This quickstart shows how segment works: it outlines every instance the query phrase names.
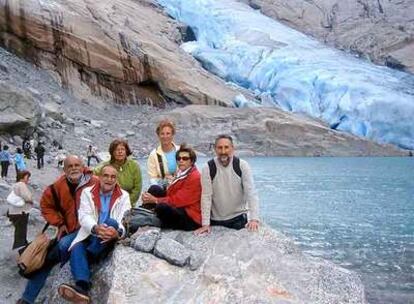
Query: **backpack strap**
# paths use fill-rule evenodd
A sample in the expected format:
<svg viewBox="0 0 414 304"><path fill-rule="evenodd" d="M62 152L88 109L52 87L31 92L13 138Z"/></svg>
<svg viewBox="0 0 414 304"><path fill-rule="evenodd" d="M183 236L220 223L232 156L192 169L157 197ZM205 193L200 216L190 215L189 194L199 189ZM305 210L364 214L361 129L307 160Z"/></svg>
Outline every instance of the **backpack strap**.
<svg viewBox="0 0 414 304"><path fill-rule="evenodd" d="M165 174L163 162L162 156L160 154L156 153L157 155L157 157L160 169L162 179L164 179L165 178Z"/></svg>
<svg viewBox="0 0 414 304"><path fill-rule="evenodd" d="M236 174L241 178L242 177L242 173L240 165L240 159L238 157L234 156L233 157L233 169Z"/></svg>
<svg viewBox="0 0 414 304"><path fill-rule="evenodd" d="M211 181L212 182L217 172L217 168L215 163L214 160L215 159L212 159L208 161L209 170Z"/></svg>

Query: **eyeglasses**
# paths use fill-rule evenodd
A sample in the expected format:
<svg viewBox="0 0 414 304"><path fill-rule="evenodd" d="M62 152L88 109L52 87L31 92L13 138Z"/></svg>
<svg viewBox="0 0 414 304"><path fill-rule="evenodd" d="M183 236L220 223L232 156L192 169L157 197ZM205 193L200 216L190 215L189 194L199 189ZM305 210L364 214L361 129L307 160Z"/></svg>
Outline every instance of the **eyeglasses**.
<svg viewBox="0 0 414 304"><path fill-rule="evenodd" d="M190 157L185 156L181 157L182 156L177 156L176 159L177 161L184 160L182 161L186 161L190 160Z"/></svg>

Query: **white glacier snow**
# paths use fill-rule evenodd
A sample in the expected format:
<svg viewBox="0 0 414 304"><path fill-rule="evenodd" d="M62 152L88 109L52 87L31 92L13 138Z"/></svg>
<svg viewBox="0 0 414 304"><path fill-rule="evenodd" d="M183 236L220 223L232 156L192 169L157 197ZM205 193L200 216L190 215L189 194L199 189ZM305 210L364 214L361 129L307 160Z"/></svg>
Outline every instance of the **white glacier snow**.
<svg viewBox="0 0 414 304"><path fill-rule="evenodd" d="M269 101L287 111L306 113L311 116L323 119L333 128L373 139L379 142L395 144L404 148L414 149L414 75L375 65L334 49L327 47L313 39L265 16L244 4L229 0L157 0L172 17L192 27L198 41L183 43L182 48L193 55L206 69L228 81L252 90L265 105L269 106ZM237 106L250 105L243 97L238 97Z"/></svg>

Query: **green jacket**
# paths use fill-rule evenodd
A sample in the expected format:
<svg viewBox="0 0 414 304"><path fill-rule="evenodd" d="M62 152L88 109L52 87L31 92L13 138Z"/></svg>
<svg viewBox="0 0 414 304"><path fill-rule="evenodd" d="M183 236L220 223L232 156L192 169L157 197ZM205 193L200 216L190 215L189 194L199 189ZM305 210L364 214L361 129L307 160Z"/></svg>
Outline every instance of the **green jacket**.
<svg viewBox="0 0 414 304"><path fill-rule="evenodd" d="M132 159L128 158L126 162L119 168L113 164L118 170L118 175L117 180L121 188L129 193L132 207L135 207L136 203L138 200L141 193L142 187L142 177L140 168L137 162ZM102 169L105 165L110 164L110 161L107 161L100 164L93 170L95 175L100 175Z"/></svg>

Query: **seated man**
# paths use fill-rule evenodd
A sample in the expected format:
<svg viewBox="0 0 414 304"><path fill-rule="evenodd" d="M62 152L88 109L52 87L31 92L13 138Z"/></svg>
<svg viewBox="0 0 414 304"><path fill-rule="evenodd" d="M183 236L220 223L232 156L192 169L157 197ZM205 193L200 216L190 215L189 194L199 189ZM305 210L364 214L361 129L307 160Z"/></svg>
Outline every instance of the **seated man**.
<svg viewBox="0 0 414 304"><path fill-rule="evenodd" d="M49 274L55 265L60 262L63 265L69 257L67 253L70 245L76 235L76 233L79 228L79 224L77 216L77 208L81 191L86 187L97 183L97 178L92 175L92 172L84 168L82 161L78 156L70 155L64 161L64 174L57 179L53 184L46 188L41 197L40 204L41 211L44 218L49 224L58 227L58 244L51 249L42 268L34 274L28 281L22 297L16 302L21 304L28 303L34 303L39 293L43 287Z"/></svg>
<svg viewBox="0 0 414 304"><path fill-rule="evenodd" d="M110 251L118 239L124 236L126 231L122 224L122 219L125 212L131 208L129 193L121 189L116 180L117 176L117 170L111 165L105 165L102 169L99 179L99 183L91 187L85 188L81 195L78 215L79 213L80 230L70 246L70 261L71 271L75 281L75 285L63 284L59 286L59 294L65 299L71 302L78 303L89 303L90 299L88 294L91 287L90 261L96 261L106 256Z"/></svg>
<svg viewBox="0 0 414 304"><path fill-rule="evenodd" d="M227 135L219 135L215 141L215 152L217 157L209 161L207 165L202 169L201 181L202 185L201 210L202 214L202 227L195 231L196 234L209 233L211 230L210 225L219 225L235 229L241 229L245 227L252 231L257 231L259 226L258 213L258 198L256 193L250 168L247 162L234 156L234 149L232 137Z"/></svg>

